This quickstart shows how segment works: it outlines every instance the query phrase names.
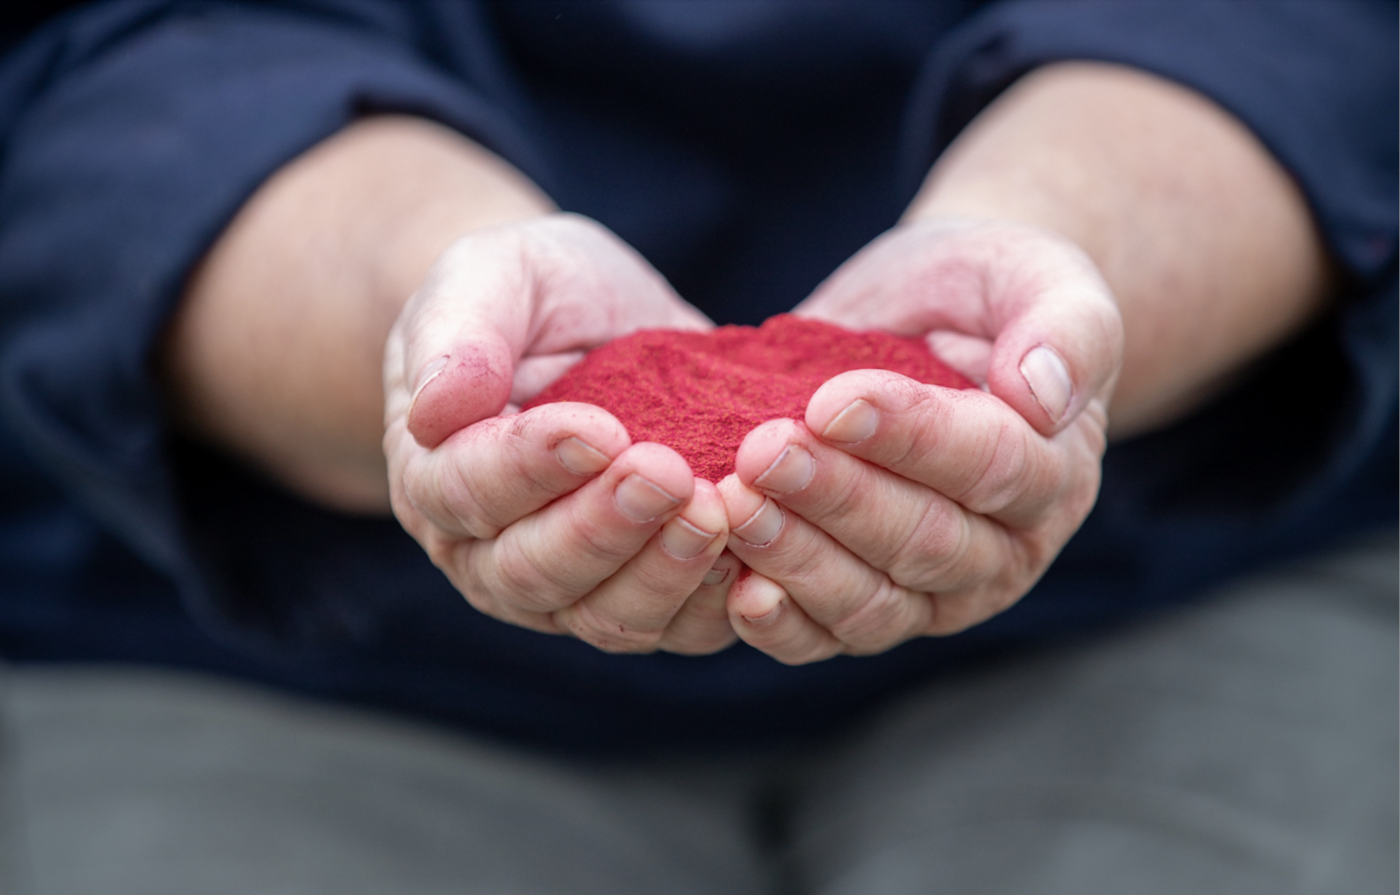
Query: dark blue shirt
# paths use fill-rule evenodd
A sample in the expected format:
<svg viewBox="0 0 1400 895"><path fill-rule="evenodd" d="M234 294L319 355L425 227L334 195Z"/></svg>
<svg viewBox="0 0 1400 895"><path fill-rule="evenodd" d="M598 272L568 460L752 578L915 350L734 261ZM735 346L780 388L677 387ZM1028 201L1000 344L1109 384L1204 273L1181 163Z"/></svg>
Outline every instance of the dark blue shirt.
<svg viewBox="0 0 1400 895"><path fill-rule="evenodd" d="M1397 14L1394 3L1112 2L628 2L406 3L353 0L248 3L127 1L79 5L53 17L9 11L0 78L0 650L10 660L109 660L158 663L230 673L324 696L407 710L494 733L564 747L739 744L830 731L904 687L975 661L1095 631L1177 602L1216 580L1396 519ZM393 520L343 517L296 499L225 456L174 436L164 422L150 370L152 347L192 265L270 173L360 115L399 111L433 118L476 138L535 178L563 207L597 218L639 249L689 299L719 322L754 323L791 307L852 252L895 222L933 160L971 118L1025 71L1061 59L1094 59L1142 67L1200 90L1242 120L1298 180L1349 288L1333 312L1259 364L1234 390L1178 425L1109 449L1100 504L1041 583L1013 610L959 637L913 642L880 656L789 669L741 645L711 657L618 656L491 621L468 607Z"/></svg>

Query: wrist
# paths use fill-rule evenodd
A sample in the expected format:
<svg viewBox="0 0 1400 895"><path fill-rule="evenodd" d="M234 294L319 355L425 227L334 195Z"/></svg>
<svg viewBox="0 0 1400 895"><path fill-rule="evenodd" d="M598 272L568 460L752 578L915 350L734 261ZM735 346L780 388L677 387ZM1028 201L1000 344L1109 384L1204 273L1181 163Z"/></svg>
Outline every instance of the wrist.
<svg viewBox="0 0 1400 895"><path fill-rule="evenodd" d="M458 134L429 122L399 116L359 121L295 159L268 179L243 207L194 272L159 349L158 365L164 378L170 414L180 427L247 460L295 492L340 510L387 513L388 491L383 454L383 348L390 326L439 253L465 232L550 211L548 199L508 164Z"/></svg>

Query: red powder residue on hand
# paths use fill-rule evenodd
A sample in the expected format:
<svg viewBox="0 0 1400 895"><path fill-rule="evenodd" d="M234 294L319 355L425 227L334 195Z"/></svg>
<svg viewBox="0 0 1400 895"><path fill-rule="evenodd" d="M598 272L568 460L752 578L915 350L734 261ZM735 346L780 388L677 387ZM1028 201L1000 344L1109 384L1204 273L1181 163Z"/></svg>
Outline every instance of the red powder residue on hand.
<svg viewBox="0 0 1400 895"><path fill-rule="evenodd" d="M660 442L678 451L697 476L716 483L734 470L737 450L745 435L760 424L775 418L803 419L809 398L826 381L839 373L859 369L882 369L897 372L925 383L956 388L975 388L972 382L937 359L920 339L900 337L878 332L854 332L828 323L781 314L764 322L761 327L727 326L703 333L665 330L640 331L618 339L595 350L525 405L525 409L550 402L575 401L598 405L615 415L635 442Z"/></svg>

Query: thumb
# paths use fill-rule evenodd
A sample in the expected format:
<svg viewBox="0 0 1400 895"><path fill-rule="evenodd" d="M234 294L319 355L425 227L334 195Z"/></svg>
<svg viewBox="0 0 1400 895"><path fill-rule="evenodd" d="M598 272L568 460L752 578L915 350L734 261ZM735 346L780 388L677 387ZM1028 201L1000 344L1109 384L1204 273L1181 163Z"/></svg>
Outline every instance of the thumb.
<svg viewBox="0 0 1400 895"><path fill-rule="evenodd" d="M1021 293L1000 304L1007 314L993 344L987 376L989 390L1011 406L1043 435L1050 436L1065 428L1096 398L1108 403L1122 362L1123 328L1117 304L1088 257L1064 255L1056 259L1055 271L1038 270L1030 282L1004 284L1009 291Z"/></svg>
<svg viewBox="0 0 1400 895"><path fill-rule="evenodd" d="M407 429L421 446L432 449L456 431L500 413L508 403L516 364L524 352L529 333L533 291L516 235L505 230L484 232L458 241L439 258L420 290L405 307L396 330L402 335L402 381L408 389Z"/></svg>
<svg viewBox="0 0 1400 895"><path fill-rule="evenodd" d="M419 444L427 448L435 447L455 432L483 419L498 415L507 404L513 379L514 351L498 334L486 332L471 340L460 340L445 353L426 363L418 372L408 411L407 426L410 433Z"/></svg>
<svg viewBox="0 0 1400 895"><path fill-rule="evenodd" d="M706 329L713 325L703 315L679 299L663 278L633 250L599 224L575 215L556 215L498 229L481 231L459 240L439 258L423 287L400 316L403 367L388 372L393 353L385 353L389 381L397 374L410 385L407 428L420 445L432 448L457 430L499 413L507 406L520 360L577 354L641 327Z"/></svg>

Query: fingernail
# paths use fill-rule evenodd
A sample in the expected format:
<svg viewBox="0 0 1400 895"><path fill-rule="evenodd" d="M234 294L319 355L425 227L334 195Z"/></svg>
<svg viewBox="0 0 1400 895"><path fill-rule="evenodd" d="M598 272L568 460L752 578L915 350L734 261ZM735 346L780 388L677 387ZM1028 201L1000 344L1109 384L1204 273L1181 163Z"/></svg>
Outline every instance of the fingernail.
<svg viewBox="0 0 1400 895"><path fill-rule="evenodd" d="M765 627L774 624L779 618L783 611L783 604L780 602L768 612L762 615L754 617L745 615L741 617L749 624L758 627Z"/></svg>
<svg viewBox="0 0 1400 895"><path fill-rule="evenodd" d="M811 481L815 470L814 457L803 448L797 445L789 445L784 449L773 463L755 481L756 486L781 495L802 489Z"/></svg>
<svg viewBox="0 0 1400 895"><path fill-rule="evenodd" d="M575 436L570 436L559 442L555 449L556 456L560 464L575 475L593 475L605 469L611 462L607 456Z"/></svg>
<svg viewBox="0 0 1400 895"><path fill-rule="evenodd" d="M677 517L664 525L661 532L661 543L663 548L675 558L683 560L692 559L704 552L717 536L719 532L706 532L681 517Z"/></svg>
<svg viewBox="0 0 1400 895"><path fill-rule="evenodd" d="M707 572L702 581L702 586L716 586L723 583L728 577L730 569L726 567L724 568L713 568Z"/></svg>
<svg viewBox="0 0 1400 895"><path fill-rule="evenodd" d="M845 443L857 443L873 435L879 423L879 413L875 407L863 399L857 399L840 412L825 428L822 433L823 438L831 441Z"/></svg>
<svg viewBox="0 0 1400 895"><path fill-rule="evenodd" d="M1036 346L1024 356L1019 368L1036 401L1042 406L1054 422L1058 423L1068 408L1072 396L1073 386L1066 364L1057 352L1047 346Z"/></svg>
<svg viewBox="0 0 1400 895"><path fill-rule="evenodd" d="M631 520L641 523L651 521L678 505L680 501L653 483L638 474L633 474L626 477L615 489L615 501L620 511Z"/></svg>
<svg viewBox="0 0 1400 895"><path fill-rule="evenodd" d="M733 533L751 546L763 546L773 541L782 529L784 521L783 513L780 507L770 499L765 498L763 505L743 524L733 529Z"/></svg>
<svg viewBox="0 0 1400 895"><path fill-rule="evenodd" d="M422 390L445 369L450 360L450 355L444 355L427 364L419 373L418 382L412 393L412 401L416 401Z"/></svg>

